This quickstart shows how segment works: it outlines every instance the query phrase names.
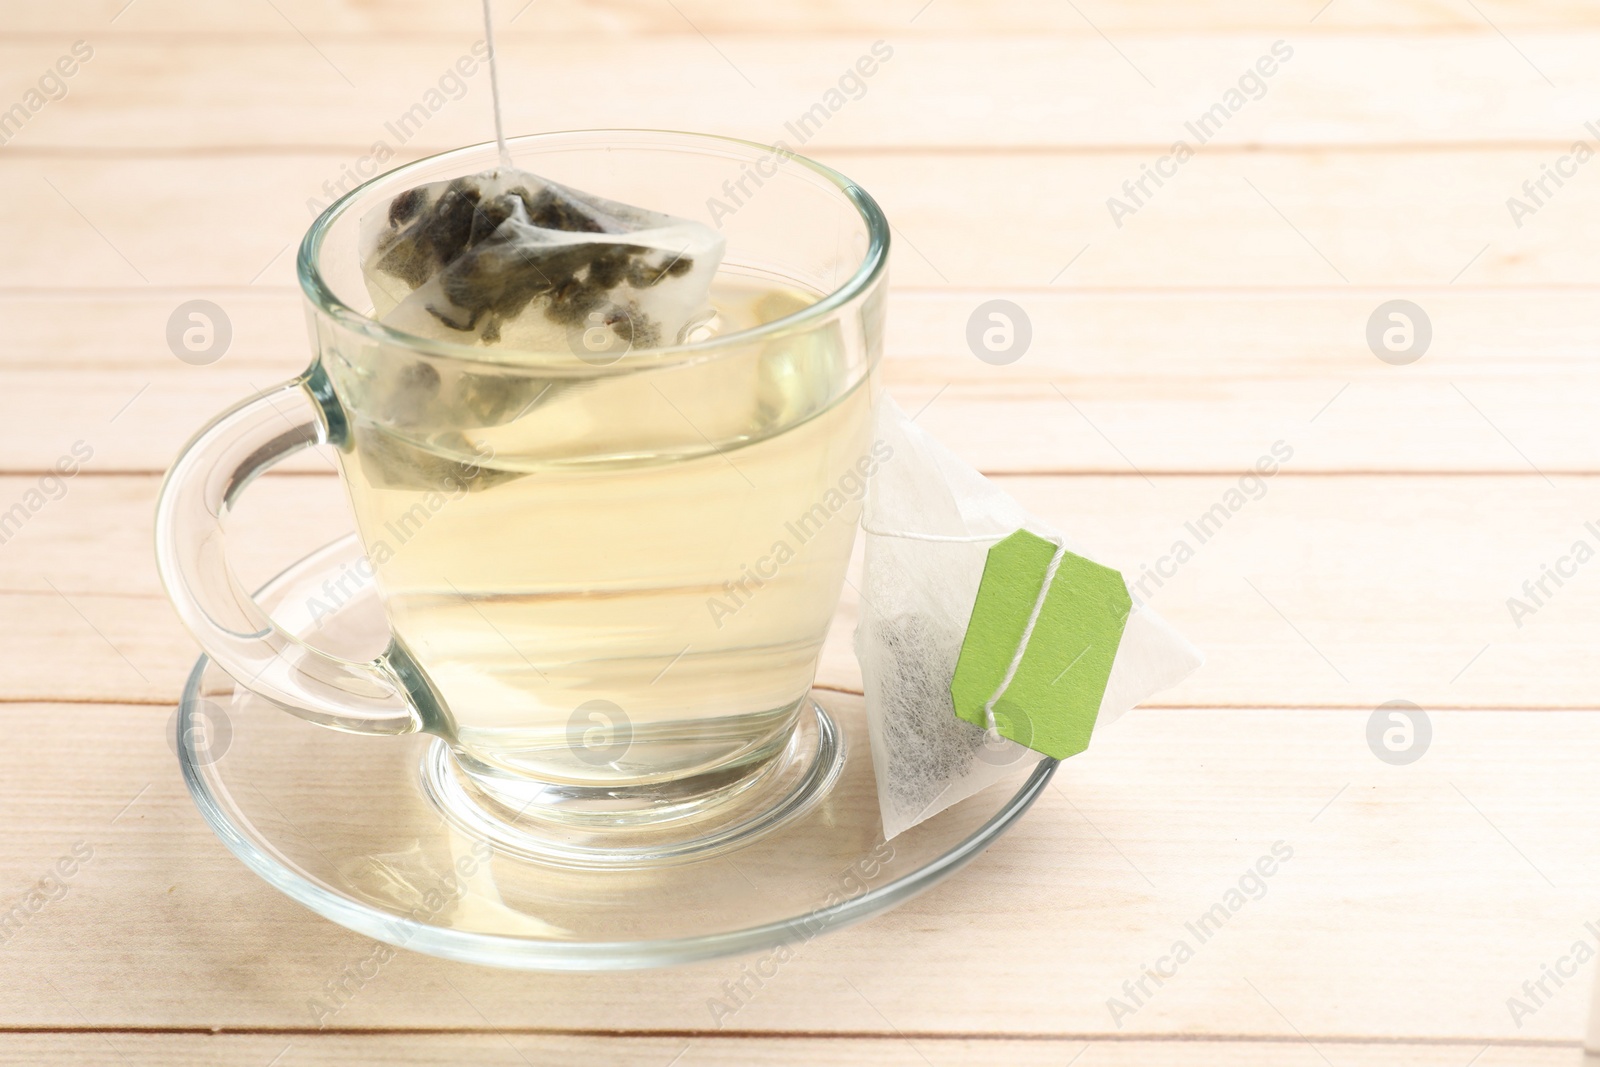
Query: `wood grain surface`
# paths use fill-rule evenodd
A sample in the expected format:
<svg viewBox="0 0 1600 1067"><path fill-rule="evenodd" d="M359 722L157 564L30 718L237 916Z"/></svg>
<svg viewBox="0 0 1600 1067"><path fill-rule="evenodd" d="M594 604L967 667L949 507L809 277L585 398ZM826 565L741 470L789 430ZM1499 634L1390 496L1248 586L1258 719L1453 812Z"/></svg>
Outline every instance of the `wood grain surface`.
<svg viewBox="0 0 1600 1067"><path fill-rule="evenodd" d="M1579 540L1600 549L1599 162L1574 160L1575 144L1600 151L1600 8L1570 0L1204 0L1200 2L556 0L499 4L509 132L602 127L692 128L771 142L877 40L894 54L803 148L871 189L896 227L884 382L925 428L1136 582L1187 540L1196 551L1148 599L1208 653L1204 670L1123 721L1062 770L1033 812L966 871L883 917L811 943L731 1021L706 1007L739 960L625 975L517 975L402 953L324 1030L306 1001L371 944L284 898L236 862L193 810L165 734L196 648L167 605L154 569L150 521L162 471L207 417L301 370L309 357L292 256L315 207L482 34L471 2L7 0L0 4L0 114L81 40L93 55L0 143L0 510L42 499L0 535L0 908L22 900L74 845L93 850L64 892L0 944L0 1064L750 1064L1539 1067L1578 1063L1600 929L1599 562L1567 565ZM234 521L240 573L257 582L351 526L327 457L306 455L253 486ZM1257 901L1131 1014L1112 1006L1185 927L1278 841L1294 853ZM1293 52L1174 176L1134 200L1126 191L1278 41ZM397 162L490 136L486 76L475 73L394 153ZM1017 302L1032 322L1032 348L1008 367L978 361L964 339L973 310L995 297ZM219 303L234 331L224 359L191 367L166 347L167 316L193 297ZM1423 759L1391 767L1367 747L1368 717L1391 699L1420 704L1433 728ZM1368 347L1369 317L1393 298L1423 307L1433 339L1419 361L1393 366ZM860 711L848 591L818 675L843 709ZM1247 502L1201 544L1187 525L1233 490ZM1271 479L1240 481L1277 443L1293 452ZM93 451L77 476L58 483L48 470L76 445ZM1524 588L1558 565L1571 571L1532 605Z"/></svg>

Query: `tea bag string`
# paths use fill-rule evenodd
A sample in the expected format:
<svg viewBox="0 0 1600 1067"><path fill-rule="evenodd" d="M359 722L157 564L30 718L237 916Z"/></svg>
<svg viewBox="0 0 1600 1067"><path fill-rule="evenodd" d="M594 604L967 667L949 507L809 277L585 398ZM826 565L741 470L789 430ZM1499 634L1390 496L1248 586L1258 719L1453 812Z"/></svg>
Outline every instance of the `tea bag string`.
<svg viewBox="0 0 1600 1067"><path fill-rule="evenodd" d="M1022 634L1004 676L984 707L986 726L991 736L998 738L998 728L993 709L1016 675L1033 634L1046 599L1066 552L1065 540L1057 535L1046 535L1046 539L1056 546ZM1005 534L981 535L944 535L882 529L869 524L863 519L861 524L864 531L873 535L909 540L942 543L973 543L996 542L1005 538Z"/></svg>
<svg viewBox="0 0 1600 1067"><path fill-rule="evenodd" d="M1066 553L1065 543L1058 537L1049 538L1056 547L1024 629L1005 674L994 692L984 706L986 727L991 737L999 737L994 707L1015 677L1030 641L1057 572Z"/></svg>
<svg viewBox="0 0 1600 1067"><path fill-rule="evenodd" d="M875 535L901 539L943 543L972 543L997 542L1009 535L1003 533L980 535L946 535L928 534L905 531L887 530L869 525L863 520L861 525L864 532Z"/></svg>
<svg viewBox="0 0 1600 1067"><path fill-rule="evenodd" d="M494 33L491 9L491 0L482 0L485 34L496 139L501 167L509 171L513 166L503 130L502 111Z"/></svg>

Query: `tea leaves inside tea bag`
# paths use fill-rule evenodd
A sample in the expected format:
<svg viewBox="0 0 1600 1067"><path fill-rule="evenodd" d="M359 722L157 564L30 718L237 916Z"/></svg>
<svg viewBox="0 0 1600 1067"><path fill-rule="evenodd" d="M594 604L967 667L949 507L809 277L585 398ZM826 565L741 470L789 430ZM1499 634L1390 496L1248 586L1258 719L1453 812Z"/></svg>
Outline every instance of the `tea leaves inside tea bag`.
<svg viewBox="0 0 1600 1067"><path fill-rule="evenodd" d="M586 370L546 370L550 353L604 367L633 350L673 344L711 315L710 284L722 257L723 238L705 225L589 195L514 169L506 168L413 187L362 217L360 227L362 271L377 319L393 329L427 339L479 346L500 352L479 364L415 354L401 344L382 344L347 353L335 376L348 394L363 441L363 457L378 485L426 490L456 484L472 466L471 431L500 426L528 416L572 389L583 388ZM466 483L481 489L487 476L480 474Z"/></svg>
<svg viewBox="0 0 1600 1067"><path fill-rule="evenodd" d="M377 316L388 326L425 337L538 352L571 352L583 357L597 333L622 350L674 344L709 313L708 290L724 248L721 236L703 224L599 198L518 170L497 170L413 188L362 219L363 268Z"/></svg>

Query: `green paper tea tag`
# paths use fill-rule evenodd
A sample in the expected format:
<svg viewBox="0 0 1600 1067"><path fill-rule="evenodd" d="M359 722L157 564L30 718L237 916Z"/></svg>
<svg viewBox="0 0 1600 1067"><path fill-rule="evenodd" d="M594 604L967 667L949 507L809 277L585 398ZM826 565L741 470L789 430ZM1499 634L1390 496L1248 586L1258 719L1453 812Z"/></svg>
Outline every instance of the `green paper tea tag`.
<svg viewBox="0 0 1600 1067"><path fill-rule="evenodd" d="M957 717L986 729L992 720L1001 736L1060 760L1086 749L1132 605L1122 574L1068 551L1026 530L1019 530L991 547L950 688Z"/></svg>

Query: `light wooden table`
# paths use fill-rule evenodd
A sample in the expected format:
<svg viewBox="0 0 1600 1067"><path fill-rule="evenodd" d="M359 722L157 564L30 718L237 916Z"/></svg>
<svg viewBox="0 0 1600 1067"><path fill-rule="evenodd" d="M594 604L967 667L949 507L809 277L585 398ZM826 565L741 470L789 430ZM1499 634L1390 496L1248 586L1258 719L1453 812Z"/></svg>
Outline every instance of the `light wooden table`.
<svg viewBox="0 0 1600 1067"><path fill-rule="evenodd" d="M76 847L93 857L0 944L0 1062L8 1064L827 1064L1540 1065L1576 1063L1593 963L1532 999L1523 986L1594 951L1600 923L1599 561L1586 561L1519 620L1506 603L1600 529L1600 315L1600 162L1589 160L1517 219L1506 205L1600 122L1600 9L1572 0L1061 0L778 0L502 1L510 131L650 125L777 139L878 39L894 54L804 147L876 193L897 229L885 379L929 428L1036 511L1133 575L1157 563L1276 441L1294 454L1151 598L1210 655L1204 670L1074 758L1022 824L965 872L887 916L812 943L720 1031L706 1008L737 960L651 974L550 976L491 971L403 953L322 1031L306 1002L372 946L275 893L228 854L191 807L164 736L194 646L166 606L153 570L149 523L160 474L184 439L215 410L296 371L307 357L290 250L325 191L385 138L401 160L489 136L487 80L478 74L399 146L384 126L420 102L479 35L469 0L8 1L0 41L0 109L11 106L81 39L93 55L0 146L1 512L23 505L0 545L0 682L9 739L0 751L0 909L13 908ZM347 523L335 482L313 464L265 479L248 498L247 569L261 578ZM1280 840L1293 859L1131 1015L1110 1005ZM1107 206L1280 40L1293 54L1118 226ZM1005 368L976 360L963 339L973 309L998 296L1023 306L1035 332L1028 354ZM220 362L192 367L167 349L167 316L195 297L224 307L234 338ZM1431 320L1431 347L1410 366L1381 362L1365 340L1369 316L1390 299L1413 300ZM1421 705L1433 732L1422 759L1395 767L1368 748L1368 717L1391 699ZM847 602L822 677L851 689ZM46 475L80 441L93 455L69 482Z"/></svg>

